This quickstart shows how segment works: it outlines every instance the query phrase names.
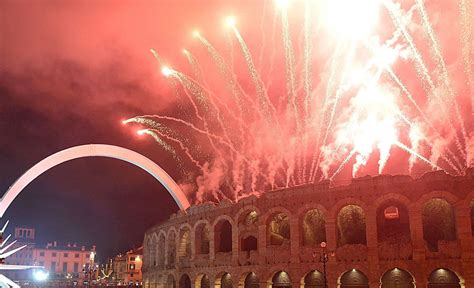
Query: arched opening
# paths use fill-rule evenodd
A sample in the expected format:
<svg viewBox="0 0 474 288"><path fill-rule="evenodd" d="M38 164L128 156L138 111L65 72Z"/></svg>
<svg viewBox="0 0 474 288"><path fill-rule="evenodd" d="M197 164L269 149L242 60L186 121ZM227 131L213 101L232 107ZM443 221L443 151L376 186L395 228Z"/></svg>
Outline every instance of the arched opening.
<svg viewBox="0 0 474 288"><path fill-rule="evenodd" d="M240 215L239 220L239 225L245 226L249 226L254 224L257 223L258 217L258 213L254 210L248 210Z"/></svg>
<svg viewBox="0 0 474 288"><path fill-rule="evenodd" d="M170 232L167 243L167 267L170 268L175 268L176 260L176 233L173 231Z"/></svg>
<svg viewBox="0 0 474 288"><path fill-rule="evenodd" d="M185 227L180 230L180 234L178 246L178 257L182 258L185 257L190 257L191 255L191 238L190 240L191 233L190 229L187 227Z"/></svg>
<svg viewBox="0 0 474 288"><path fill-rule="evenodd" d="M257 240L258 239L254 236L250 235L241 240L241 251L245 251L247 252L252 251L256 251L258 247Z"/></svg>
<svg viewBox="0 0 474 288"><path fill-rule="evenodd" d="M403 243L407 242L411 242L410 233L409 215L407 208L403 205L395 201L389 201L382 205L377 209L377 230L378 242L387 242L393 244Z"/></svg>
<svg viewBox="0 0 474 288"><path fill-rule="evenodd" d="M459 277L452 271L447 269L440 268L435 270L430 274L428 282L428 288L460 288L461 286Z"/></svg>
<svg viewBox="0 0 474 288"><path fill-rule="evenodd" d="M423 235L425 242L429 251L439 251L439 247L440 241L452 241L457 239L456 232L455 218L454 211L451 205L445 199L434 198L425 203L422 211Z"/></svg>
<svg viewBox="0 0 474 288"><path fill-rule="evenodd" d="M356 205L347 205L341 209L337 217L337 234L338 238L337 241L338 247L349 244L360 244L367 245L366 234L366 227L365 216L364 212L362 208Z"/></svg>
<svg viewBox="0 0 474 288"><path fill-rule="evenodd" d="M286 288L290 288L292 287L290 278L288 273L284 271L280 271L276 273L275 274L271 279L272 283L272 287Z"/></svg>
<svg viewBox="0 0 474 288"><path fill-rule="evenodd" d="M205 274L201 274L196 278L195 287L196 288L210 288L210 282L209 277Z"/></svg>
<svg viewBox="0 0 474 288"><path fill-rule="evenodd" d="M259 280L256 274L257 273L251 272L247 274L244 280L244 288L258 288L260 287L259 282Z"/></svg>
<svg viewBox="0 0 474 288"><path fill-rule="evenodd" d="M348 271L341 275L339 283L339 287L342 288L351 288L355 287L360 288L369 288L369 284L368 279L366 275L360 271L355 269L353 269Z"/></svg>
<svg viewBox="0 0 474 288"><path fill-rule="evenodd" d="M217 277L215 283L215 287L220 288L231 288L233 287L233 283L232 278L230 273L224 272L221 277Z"/></svg>
<svg viewBox="0 0 474 288"><path fill-rule="evenodd" d="M414 280L410 273L404 270L396 268L394 268L384 273L381 279L381 288L413 288L415 287L414 282Z"/></svg>
<svg viewBox="0 0 474 288"><path fill-rule="evenodd" d="M148 255L148 259L144 258L144 261L145 259L147 263L146 263L148 267L155 267L157 264L157 258L156 260L157 252L157 244L154 237L153 237L148 240L147 245Z"/></svg>
<svg viewBox="0 0 474 288"><path fill-rule="evenodd" d="M196 254L209 254L209 229L207 225L203 223L196 227L195 236L195 246Z"/></svg>
<svg viewBox="0 0 474 288"><path fill-rule="evenodd" d="M290 237L290 229L289 218L284 212L280 212L273 215L269 219L267 225L267 246L274 245L289 245Z"/></svg>
<svg viewBox="0 0 474 288"><path fill-rule="evenodd" d="M303 229L303 246L312 246L316 245L319 246L321 242L325 242L326 240L325 220L323 215L320 210L316 209L311 209L304 214L302 225Z"/></svg>
<svg viewBox="0 0 474 288"><path fill-rule="evenodd" d="M165 287L172 288L176 288L176 284L174 276L171 274L169 274L167 278L167 286Z"/></svg>
<svg viewBox="0 0 474 288"><path fill-rule="evenodd" d="M232 250L232 227L231 223L227 220L221 220L216 224L214 229L215 249L216 252L231 252Z"/></svg>
<svg viewBox="0 0 474 288"><path fill-rule="evenodd" d="M191 288L191 282L190 278L187 274L183 274L180 279L179 284L179 288Z"/></svg>
<svg viewBox="0 0 474 288"><path fill-rule="evenodd" d="M313 271L308 272L303 279L303 281L302 286L306 288L318 288L325 287L324 277L323 273L322 273L317 270L313 270Z"/></svg>
<svg viewBox="0 0 474 288"><path fill-rule="evenodd" d="M164 234L160 234L158 240L157 258L156 262L156 266L157 266L162 269L165 265L165 258L166 260L165 253L165 246L166 240Z"/></svg>

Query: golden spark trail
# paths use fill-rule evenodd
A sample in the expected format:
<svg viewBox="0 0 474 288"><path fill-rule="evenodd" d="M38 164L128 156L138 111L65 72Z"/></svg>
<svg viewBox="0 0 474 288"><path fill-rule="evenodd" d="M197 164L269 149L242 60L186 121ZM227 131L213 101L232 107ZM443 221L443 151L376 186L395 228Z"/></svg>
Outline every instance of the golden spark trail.
<svg viewBox="0 0 474 288"><path fill-rule="evenodd" d="M397 84L402 90L409 100L410 100L422 117L423 119L435 133L437 137L441 137L439 132L432 123L416 102L414 98L405 85L401 81L398 77L390 67L386 66L385 70L390 76ZM454 153L448 147L447 152L454 160L459 167L463 167ZM454 169L459 172L458 168L454 168L454 165L446 156L442 155L442 158ZM402 118L408 123L411 128L411 124L407 118ZM431 142L423 136L423 138L427 143Z"/></svg>
<svg viewBox="0 0 474 288"><path fill-rule="evenodd" d="M324 135L323 140L319 146L322 147L326 145L326 142L329 135L329 132L331 128L333 123L336 110L338 103L343 94L345 89L344 85L342 85L345 81L346 75L350 64L352 60L355 48L355 44L352 43L346 55L345 63L343 68L341 84L337 90L329 119L329 121ZM315 178L320 162L322 154L320 150L315 169L313 172L312 181Z"/></svg>
<svg viewBox="0 0 474 288"><path fill-rule="evenodd" d="M423 25L432 43L430 46L434 53L436 57L437 66L440 71L445 87L448 91L450 98L451 105L454 107L464 140L467 143L467 135L464 123L456 99L448 72L444 59L442 55L440 45L438 40L436 37L431 24L429 20L423 0L416 0L417 5L423 20Z"/></svg>
<svg viewBox="0 0 474 288"><path fill-rule="evenodd" d="M275 109L270 100L264 88L260 77L256 69L249 49L241 35L235 25L231 25L231 28L241 47L252 81L253 81L260 104L264 111L266 118L272 120L276 125L277 121Z"/></svg>
<svg viewBox="0 0 474 288"><path fill-rule="evenodd" d="M201 83L206 87L208 87L208 84L206 83L204 75L199 63L192 53L185 49L183 49L183 53L188 61L191 67L193 75L197 82Z"/></svg>
<svg viewBox="0 0 474 288"><path fill-rule="evenodd" d="M460 4L461 24L461 35L462 55L464 66L465 73L467 74L468 79L469 89L471 104L471 114L473 118L474 116L474 77L472 69L473 62L472 61L471 54L473 49L472 38L473 23L471 18L472 16L473 10L472 8L474 4L472 0L460 0Z"/></svg>
<svg viewBox="0 0 474 288"><path fill-rule="evenodd" d="M311 51L312 53L311 30L311 17L309 1L307 0L305 2L304 27L304 39L303 74L304 100L304 113L306 121L304 122L303 145L303 157L307 157L305 156L308 155L308 138L307 131L309 124L310 119L309 108L309 104L311 101L312 83L311 79L312 73ZM306 180L307 160L303 158L302 163L302 171L303 179Z"/></svg>
<svg viewBox="0 0 474 288"><path fill-rule="evenodd" d="M178 158L175 149L168 144L164 141L154 132L151 130L157 130L155 129L145 129L137 131L137 134L141 135L144 134L150 135L154 140L162 146L165 150L173 155L173 158L177 160ZM197 166L198 168L200 167L198 166Z"/></svg>
<svg viewBox="0 0 474 288"><path fill-rule="evenodd" d="M341 163L337 169L333 174L333 175L329 177L329 180L332 181L334 177L338 175L342 170L348 162L356 152L356 149L353 149L349 154Z"/></svg>
<svg viewBox="0 0 474 288"><path fill-rule="evenodd" d="M389 0L383 1L393 21L398 28L402 33L406 41L409 45L415 58L416 67L421 79L429 86L428 92L425 88L427 87L423 86L428 95L434 94L437 100L442 112L443 116L446 117L450 126L453 131L456 131L445 108L443 101L438 94L440 94L435 92L436 88L425 64L422 58L420 53L416 47L414 43L413 39L402 22L401 17L397 12L393 3ZM464 150L456 132L454 135L456 147L464 158L466 157Z"/></svg>
<svg viewBox="0 0 474 288"><path fill-rule="evenodd" d="M433 168L437 168L436 169L445 171L445 169L443 169L437 165L433 163L426 158L421 155L407 146L402 143L398 141L395 141L394 144L403 150L404 150L410 154L413 155L418 158L424 162L428 164Z"/></svg>

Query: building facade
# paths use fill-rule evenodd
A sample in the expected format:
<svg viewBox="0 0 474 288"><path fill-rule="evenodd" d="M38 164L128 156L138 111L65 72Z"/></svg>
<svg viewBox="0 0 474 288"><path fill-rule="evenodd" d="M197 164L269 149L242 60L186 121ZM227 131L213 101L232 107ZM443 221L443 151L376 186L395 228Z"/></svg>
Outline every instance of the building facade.
<svg viewBox="0 0 474 288"><path fill-rule="evenodd" d="M385 175L353 179L349 185L330 187L329 182L324 182L268 192L259 197L252 196L235 203L223 201L218 204L205 204L194 206L149 229L144 236L143 280L146 287L325 287L325 273L328 287L474 287L474 239L473 235L474 217L474 169L467 169L465 176L450 176L442 172L427 173L417 180L407 176L391 176Z"/></svg>
<svg viewBox="0 0 474 288"><path fill-rule="evenodd" d="M122 285L127 285L132 284L136 286L142 286L142 281L143 247L138 247L140 248L135 248L123 254L120 254L114 257L112 266L113 268L113 279L115 284Z"/></svg>

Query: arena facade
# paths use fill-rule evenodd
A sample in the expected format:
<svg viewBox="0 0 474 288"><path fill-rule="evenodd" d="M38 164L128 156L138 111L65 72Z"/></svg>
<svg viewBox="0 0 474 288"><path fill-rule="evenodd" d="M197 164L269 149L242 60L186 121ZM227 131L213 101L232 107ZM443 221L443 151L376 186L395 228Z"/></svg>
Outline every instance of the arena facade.
<svg viewBox="0 0 474 288"><path fill-rule="evenodd" d="M474 168L466 170L465 176L450 176L442 172L430 172L417 179L407 176L386 176L355 178L347 185L332 187L326 182L267 192L259 197L252 196L235 203L224 201L218 204L207 204L197 205L171 216L169 220L153 227L146 232L144 239L144 255L143 278L145 287L324 287L324 268L326 267L327 287L474 287L474 238L473 234L474 218ZM328 243L325 248L320 247L322 242Z"/></svg>

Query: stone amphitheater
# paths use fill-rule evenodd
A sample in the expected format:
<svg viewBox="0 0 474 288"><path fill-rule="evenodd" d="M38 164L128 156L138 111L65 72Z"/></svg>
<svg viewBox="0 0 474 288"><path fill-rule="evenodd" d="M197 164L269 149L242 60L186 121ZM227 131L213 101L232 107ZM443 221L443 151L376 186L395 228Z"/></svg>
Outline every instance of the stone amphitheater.
<svg viewBox="0 0 474 288"><path fill-rule="evenodd" d="M331 187L329 181L267 192L258 197L252 196L233 203L225 201L218 204L205 204L197 205L171 216L168 220L149 229L144 236L144 254L143 281L145 287L387 287L474 287L474 169L470 167L463 176L451 176L441 172L430 172L417 179L405 175L368 177L352 179L350 184Z"/></svg>

